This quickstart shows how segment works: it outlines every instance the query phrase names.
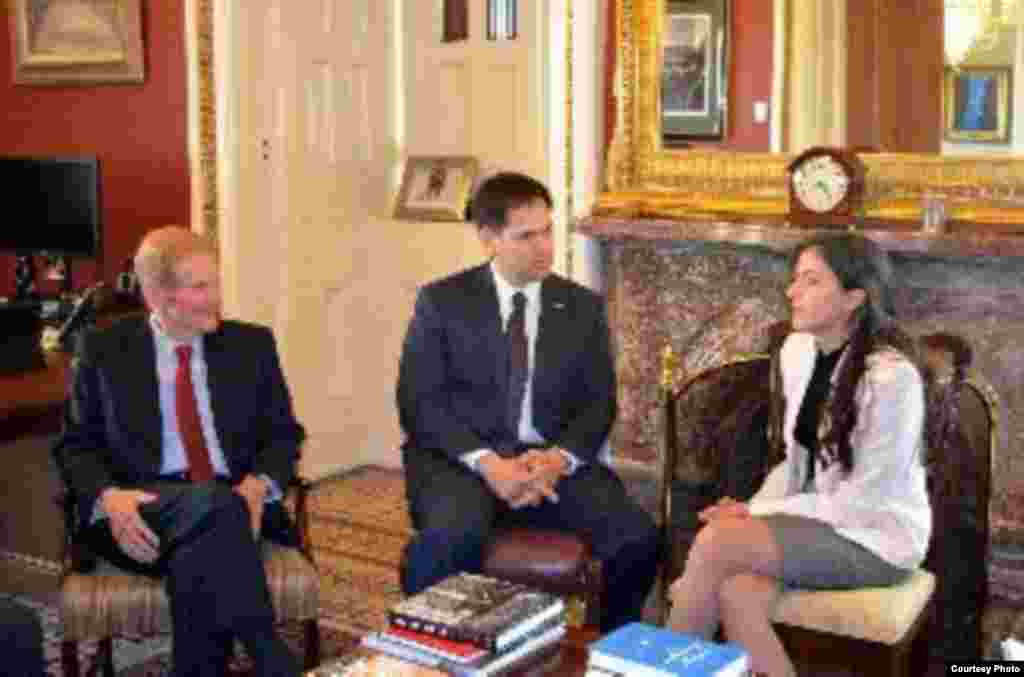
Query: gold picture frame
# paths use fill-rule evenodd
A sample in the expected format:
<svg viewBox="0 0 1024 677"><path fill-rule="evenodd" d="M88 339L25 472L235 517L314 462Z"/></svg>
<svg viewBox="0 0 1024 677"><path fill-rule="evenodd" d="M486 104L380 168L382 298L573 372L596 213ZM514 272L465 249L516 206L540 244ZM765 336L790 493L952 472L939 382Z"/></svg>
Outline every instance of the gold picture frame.
<svg viewBox="0 0 1024 677"><path fill-rule="evenodd" d="M141 0L11 0L10 22L12 37L14 81L15 85L59 86L105 84L139 84L144 82L145 72L142 33Z"/></svg>
<svg viewBox="0 0 1024 677"><path fill-rule="evenodd" d="M408 157L394 213L396 219L444 221L466 221L465 210L479 170L479 164L476 158L469 156L414 156Z"/></svg>
<svg viewBox="0 0 1024 677"><path fill-rule="evenodd" d="M947 141L955 142L1006 144L1010 142L1010 103L1012 99L1012 68L1008 66L963 66L957 69L946 68L944 74L943 102L944 136Z"/></svg>
<svg viewBox="0 0 1024 677"><path fill-rule="evenodd" d="M786 167L795 154L734 152L715 149L674 150L663 146L660 119L660 53L666 0L615 0L617 55L613 107L618 112L606 163L607 190L599 196L594 212L598 215L748 222L768 224L783 223L788 210ZM922 196L935 193L956 198L947 204L950 220L997 225L1017 229L1024 219L1024 157L1017 155L952 155L897 153L868 153L860 155L866 166L865 218L879 223L922 222Z"/></svg>

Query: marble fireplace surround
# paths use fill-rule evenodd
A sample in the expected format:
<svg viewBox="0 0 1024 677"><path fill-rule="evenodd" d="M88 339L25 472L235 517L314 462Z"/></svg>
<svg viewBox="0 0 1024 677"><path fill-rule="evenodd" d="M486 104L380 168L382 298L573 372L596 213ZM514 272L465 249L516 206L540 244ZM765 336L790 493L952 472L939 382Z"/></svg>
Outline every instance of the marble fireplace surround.
<svg viewBox="0 0 1024 677"><path fill-rule="evenodd" d="M684 375L712 367L734 353L759 350L765 327L785 317L783 289L787 251L814 232L782 226L594 216L578 224L576 231L599 239L604 251L610 320L616 344L621 414L613 436L617 456L648 465L658 459L658 408L659 352L670 343L680 356ZM974 369L998 392L1000 430L993 458L990 508L991 548L989 555L990 594L997 598L1024 604L1024 418L1015 415L1024 405L1024 237L1009 235L981 235L959 232L953 235L927 235L913 231L864 230L893 254L898 280L897 309L905 327L916 334L945 330L968 338L975 351Z"/></svg>

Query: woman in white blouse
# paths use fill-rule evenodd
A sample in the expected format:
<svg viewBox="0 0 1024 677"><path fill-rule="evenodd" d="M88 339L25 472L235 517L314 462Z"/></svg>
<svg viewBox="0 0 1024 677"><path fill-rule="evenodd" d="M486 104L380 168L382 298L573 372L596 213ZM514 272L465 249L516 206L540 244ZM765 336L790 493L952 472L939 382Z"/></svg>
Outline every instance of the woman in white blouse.
<svg viewBox="0 0 1024 677"><path fill-rule="evenodd" d="M784 677L797 674L770 624L771 609L783 585L804 588L847 588L896 584L924 560L931 530L931 514L923 464L925 395L912 341L893 324L890 295L891 263L882 248L864 237L848 234L817 238L798 246L793 255L792 276L787 289L793 331L781 347L779 362L784 400L783 431L786 458L772 469L755 496L746 504L727 497L700 514L703 525L690 551L683 575L673 584L671 626L674 630L710 635L721 621L727 636L747 648L755 672Z"/></svg>

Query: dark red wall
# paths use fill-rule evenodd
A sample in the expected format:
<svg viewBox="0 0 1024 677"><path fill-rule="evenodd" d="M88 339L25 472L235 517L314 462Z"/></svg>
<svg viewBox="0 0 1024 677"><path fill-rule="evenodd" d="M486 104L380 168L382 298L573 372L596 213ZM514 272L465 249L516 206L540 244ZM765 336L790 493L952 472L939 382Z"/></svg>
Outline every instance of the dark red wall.
<svg viewBox="0 0 1024 677"><path fill-rule="evenodd" d="M754 101L766 101L769 105L769 121L770 116L773 61L773 2L769 0L732 0L732 45L731 49L729 130L726 140L719 146L733 150L767 152L770 148L770 123L754 124Z"/></svg>
<svg viewBox="0 0 1024 677"><path fill-rule="evenodd" d="M694 146L719 148L737 151L766 152L770 150L770 123L755 124L753 114L754 101L762 100L769 103L769 120L773 103L771 99L774 35L773 33L773 0L731 0L730 10L732 14L730 86L729 100L730 106L728 131L725 140L717 143L695 143ZM608 41L606 83L606 92L611 90L616 57L613 34ZM606 108L606 144L613 134L615 109L609 93ZM614 3L609 3L608 30L614 30L616 23Z"/></svg>
<svg viewBox="0 0 1024 677"><path fill-rule="evenodd" d="M37 155L96 155L101 159L104 229L104 259L101 270L92 260L77 260L73 263L74 287L81 289L102 278L110 284L147 229L173 223L188 224L190 217L190 183L187 150L187 90L183 3L160 0L142 3L146 77L143 85L111 85L55 88L12 85L12 53L9 30L0 30L0 109L4 120L0 127L0 154ZM14 290L13 257L0 254L0 295L9 296ZM38 281L43 293L56 290L52 282ZM32 227L5 219L5 227Z"/></svg>

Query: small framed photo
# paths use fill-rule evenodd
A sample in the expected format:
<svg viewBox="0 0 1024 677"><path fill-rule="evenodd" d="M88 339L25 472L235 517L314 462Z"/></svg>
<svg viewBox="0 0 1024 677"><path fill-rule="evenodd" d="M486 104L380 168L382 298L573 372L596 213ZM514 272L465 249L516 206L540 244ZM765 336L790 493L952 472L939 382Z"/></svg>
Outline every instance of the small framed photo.
<svg viewBox="0 0 1024 677"><path fill-rule="evenodd" d="M1012 79L1010 66L963 66L957 69L947 68L944 75L944 136L947 141L960 142L1006 144L1010 142L1010 102L1012 98Z"/></svg>
<svg viewBox="0 0 1024 677"><path fill-rule="evenodd" d="M468 156L416 156L408 158L395 209L395 219L457 221L465 221L465 211L479 168L476 158Z"/></svg>
<svg viewBox="0 0 1024 677"><path fill-rule="evenodd" d="M720 139L725 135L728 92L728 44L729 26L728 5L725 0L667 0L665 8L660 87L661 120L663 132L668 142L688 138Z"/></svg>
<svg viewBox="0 0 1024 677"><path fill-rule="evenodd" d="M12 0L10 16L15 84L60 86L110 83L137 84L144 82L144 62L141 14L141 0Z"/></svg>

